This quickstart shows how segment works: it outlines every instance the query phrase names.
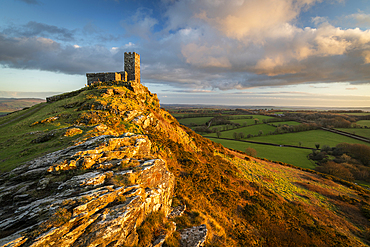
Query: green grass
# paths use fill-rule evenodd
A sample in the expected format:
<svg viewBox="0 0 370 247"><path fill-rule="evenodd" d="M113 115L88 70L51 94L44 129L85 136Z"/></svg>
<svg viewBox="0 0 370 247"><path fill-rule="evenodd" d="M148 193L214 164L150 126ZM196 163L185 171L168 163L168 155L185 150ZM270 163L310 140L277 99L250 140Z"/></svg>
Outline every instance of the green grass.
<svg viewBox="0 0 370 247"><path fill-rule="evenodd" d="M77 139L80 135L72 137L62 137L65 131L63 128L70 126L69 121L73 121L80 112L77 112L70 108L65 109L65 108L61 106L83 98L82 95L69 99L65 99L51 104L43 103L47 105L28 116L19 118L15 121L0 127L0 172L8 171L27 161L53 151L61 149L72 144L72 140ZM40 105L35 105L29 109L20 111L1 118L0 119L0 125L20 116L21 115L26 114ZM66 117L62 119L62 118L50 123L38 124L31 126L33 123L61 114L65 115ZM51 132L52 130L55 136L48 141L39 143L33 143L32 140L47 134ZM87 130L87 128L82 128L83 130Z"/></svg>
<svg viewBox="0 0 370 247"><path fill-rule="evenodd" d="M197 117L195 118L188 118L178 119L179 123L184 125L188 125L192 123L197 124L199 125L204 124L208 121L212 119L214 117Z"/></svg>
<svg viewBox="0 0 370 247"><path fill-rule="evenodd" d="M251 119L241 119L229 120L234 123L238 123L242 126L243 126L245 122L247 124L245 125L250 125L255 124L255 122L253 118Z"/></svg>
<svg viewBox="0 0 370 247"><path fill-rule="evenodd" d="M308 160L307 156L312 150L294 148L286 147L279 147L259 144L255 144L237 141L219 139L215 138L211 138L212 141L219 143L226 147L245 152L245 149L249 147L254 148L257 152L258 157L264 158L275 161L279 161L291 164L299 167L313 169L315 168L315 164L312 161Z"/></svg>
<svg viewBox="0 0 370 247"><path fill-rule="evenodd" d="M301 124L301 123L293 121L287 121L283 122L274 122L273 124L277 126L279 126L279 124L282 125L288 125L292 126L293 125L297 125Z"/></svg>
<svg viewBox="0 0 370 247"><path fill-rule="evenodd" d="M235 117L252 117L252 119L240 119L230 120L234 122L236 121L239 123L238 121L252 120L254 124L254 119L258 119L262 124L263 119L275 119L275 117L260 115L235 115Z"/></svg>
<svg viewBox="0 0 370 247"><path fill-rule="evenodd" d="M370 120L359 120L361 121L357 121L356 124L364 126L366 126L370 127Z"/></svg>
<svg viewBox="0 0 370 247"><path fill-rule="evenodd" d="M269 133L271 131L273 132L276 128L272 126L265 124L259 124L257 125L253 125L245 127L239 128L221 132L221 137L226 138L233 138L233 136L234 132L241 133L241 132L245 134L246 137L248 134L257 135L261 129L264 135ZM206 135L217 137L216 133L211 133L209 134Z"/></svg>
<svg viewBox="0 0 370 247"><path fill-rule="evenodd" d="M322 130L312 130L308 131L292 133L288 133L284 134L255 137L248 139L250 140L262 142L267 142L282 145L294 145L298 146L300 141L304 147L315 148L315 144L319 143L322 148L323 145L327 145L332 147L338 144L343 142L350 143L357 143L361 144L370 145L369 143L364 142L344 136L326 131Z"/></svg>
<svg viewBox="0 0 370 247"><path fill-rule="evenodd" d="M353 134L354 134L365 137L370 139L370 129L351 128L337 128L338 130Z"/></svg>

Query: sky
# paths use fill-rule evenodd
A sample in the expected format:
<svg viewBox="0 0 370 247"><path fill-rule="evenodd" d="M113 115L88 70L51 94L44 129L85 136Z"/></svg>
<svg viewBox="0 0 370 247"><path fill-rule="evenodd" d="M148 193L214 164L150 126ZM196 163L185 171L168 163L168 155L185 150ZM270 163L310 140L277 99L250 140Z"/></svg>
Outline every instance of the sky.
<svg viewBox="0 0 370 247"><path fill-rule="evenodd" d="M86 73L118 71L123 70L123 52L138 52L141 58L141 81L152 92L158 94L161 104L206 104L251 106L370 107L370 0L160 0L156 1L142 0L0 0L0 97L32 97L43 98L60 93L79 89L86 84Z"/></svg>

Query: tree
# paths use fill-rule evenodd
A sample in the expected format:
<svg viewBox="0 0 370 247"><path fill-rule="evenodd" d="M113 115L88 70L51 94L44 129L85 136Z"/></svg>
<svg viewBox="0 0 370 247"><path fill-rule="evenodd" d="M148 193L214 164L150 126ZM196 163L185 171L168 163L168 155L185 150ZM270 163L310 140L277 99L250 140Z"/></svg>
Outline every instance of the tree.
<svg viewBox="0 0 370 247"><path fill-rule="evenodd" d="M328 161L320 166L318 166L314 169L320 172L328 174L339 177L345 180L352 181L354 180L353 174L351 173L349 169L345 167L341 164L338 164L332 161Z"/></svg>
<svg viewBox="0 0 370 247"><path fill-rule="evenodd" d="M260 137L263 133L263 131L261 130L259 130L258 134Z"/></svg>
<svg viewBox="0 0 370 247"><path fill-rule="evenodd" d="M302 146L302 142L300 140L299 142L299 147L301 147Z"/></svg>
<svg viewBox="0 0 370 247"><path fill-rule="evenodd" d="M221 134L221 133L218 129L216 132L217 138L220 138Z"/></svg>
<svg viewBox="0 0 370 247"><path fill-rule="evenodd" d="M321 148L320 147L320 144L319 143L315 143L316 150L317 149Z"/></svg>
<svg viewBox="0 0 370 247"><path fill-rule="evenodd" d="M257 156L257 152L254 148L248 147L248 149L247 147L245 151L246 153L246 154L253 157Z"/></svg>
<svg viewBox="0 0 370 247"><path fill-rule="evenodd" d="M234 132L233 134L233 138L236 140L240 139L239 138L239 136L237 132Z"/></svg>
<svg viewBox="0 0 370 247"><path fill-rule="evenodd" d="M244 139L245 137L244 133L242 132L240 132L239 135L239 139Z"/></svg>
<svg viewBox="0 0 370 247"><path fill-rule="evenodd" d="M259 119L254 119L256 125L257 123L258 125Z"/></svg>

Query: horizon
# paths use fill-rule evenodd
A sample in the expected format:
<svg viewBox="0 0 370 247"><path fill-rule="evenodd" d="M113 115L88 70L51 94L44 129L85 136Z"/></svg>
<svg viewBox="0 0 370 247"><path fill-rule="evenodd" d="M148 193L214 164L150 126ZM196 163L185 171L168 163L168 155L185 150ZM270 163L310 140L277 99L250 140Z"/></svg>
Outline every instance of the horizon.
<svg viewBox="0 0 370 247"><path fill-rule="evenodd" d="M87 72L121 71L123 66L123 53L135 51L141 55L141 81L152 92L157 94L162 104L255 105L272 105L278 107L302 107L363 108L370 105L370 5L368 0L352 1L339 0L321 1L316 0L248 1L213 1L164 0L158 1L94 0L87 2L28 0L5 0L0 11L0 98L45 98L52 95L79 89L85 85Z"/></svg>

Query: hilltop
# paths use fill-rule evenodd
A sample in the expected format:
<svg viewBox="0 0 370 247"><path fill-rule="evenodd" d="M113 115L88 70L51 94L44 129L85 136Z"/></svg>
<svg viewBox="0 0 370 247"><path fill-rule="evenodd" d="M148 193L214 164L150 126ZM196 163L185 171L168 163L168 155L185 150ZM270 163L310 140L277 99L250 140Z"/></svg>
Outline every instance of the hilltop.
<svg viewBox="0 0 370 247"><path fill-rule="evenodd" d="M2 172L0 180L0 246L160 246L164 240L163 246L189 246L186 241L194 240L209 246L368 246L370 242L370 192L352 183L313 171L250 157L244 153L228 149L197 134L190 129L179 124L177 120L160 106L157 96L139 83L108 82L95 84L77 91L53 97L49 102L0 118L0 168ZM184 214L172 212L174 208L181 212L185 208Z"/></svg>

